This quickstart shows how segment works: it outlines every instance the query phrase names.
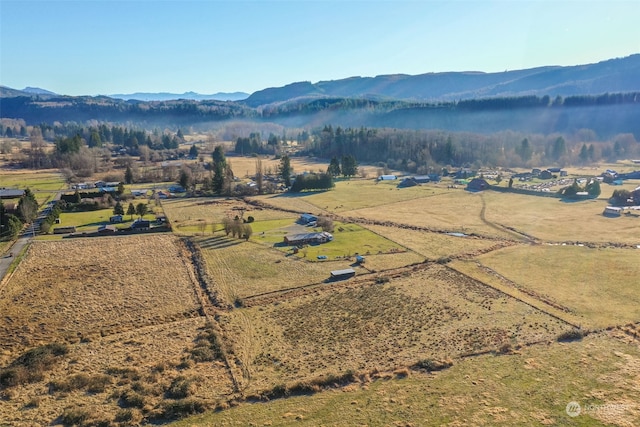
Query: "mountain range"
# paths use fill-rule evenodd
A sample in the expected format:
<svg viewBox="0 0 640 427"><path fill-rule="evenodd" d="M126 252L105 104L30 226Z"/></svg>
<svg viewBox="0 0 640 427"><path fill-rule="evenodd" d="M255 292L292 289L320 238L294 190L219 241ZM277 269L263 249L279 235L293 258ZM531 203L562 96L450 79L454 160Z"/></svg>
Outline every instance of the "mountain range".
<svg viewBox="0 0 640 427"><path fill-rule="evenodd" d="M234 101L240 101L249 97L249 94L244 92L234 92L230 93L220 92L211 95L195 93L191 91L180 94L162 92L158 93L152 93L138 92L130 94L116 94L106 95L112 98L127 100L154 101L161 101L178 100L182 99L187 100L194 100L198 101L205 100Z"/></svg>
<svg viewBox="0 0 640 427"><path fill-rule="evenodd" d="M334 81L299 82L255 92L247 97L245 93L225 94L227 98L235 94L243 100L197 99L202 96L217 97L189 92L182 94L139 94L103 96L60 96L36 87L17 90L0 86L0 114L2 118L23 119L27 124L92 121L135 124L144 127L210 125L227 121L242 121L296 128L311 128L330 124L345 127L379 127L413 129L438 129L454 131L487 133L505 130L547 134L556 132L569 133L589 128L602 137L631 132L640 141L640 53L626 57L578 66L550 66L496 73L468 72L431 73L413 76L401 74L370 77L353 77Z"/></svg>
<svg viewBox="0 0 640 427"><path fill-rule="evenodd" d="M611 59L592 64L569 66L548 66L519 70L490 73L472 71L468 72L446 72L415 75L397 74L372 77L356 77L313 83L306 81L293 83L280 87L267 88L250 94L244 92L222 93L207 95L190 92L180 94L160 92L150 93L113 94L105 96L116 99L145 101L200 100L236 101L253 108L265 105L281 103L292 100L330 98L355 98L377 100L394 100L432 102L445 102L492 97L547 96L551 97L640 91L640 54L635 54L627 57ZM0 85L0 97L30 96L57 96L52 92L43 89L28 87L19 91Z"/></svg>
<svg viewBox="0 0 640 427"><path fill-rule="evenodd" d="M306 82L293 83L280 88L270 88L255 92L243 102L250 107L282 102L296 98L342 97L347 98L388 99L415 101L437 102L496 97L537 96L562 96L585 95L620 92L631 92L640 90L640 53L623 58L612 59L593 64L570 66L549 66L513 71L495 73L473 72L449 72L414 75L397 74L372 77L353 77L334 81Z"/></svg>

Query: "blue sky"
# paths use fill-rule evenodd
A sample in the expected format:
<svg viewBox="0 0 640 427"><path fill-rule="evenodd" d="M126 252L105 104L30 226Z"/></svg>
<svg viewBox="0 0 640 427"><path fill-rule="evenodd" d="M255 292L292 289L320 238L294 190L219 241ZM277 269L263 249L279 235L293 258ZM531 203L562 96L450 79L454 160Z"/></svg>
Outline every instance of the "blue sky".
<svg viewBox="0 0 640 427"><path fill-rule="evenodd" d="M249 92L299 81L316 81L396 73L413 74L448 71L503 71L547 65L577 65L640 53L640 0L612 1L513 0L509 1L361 0L284 1L149 0L143 1L104 0L65 1L0 0L0 84L18 89L34 86L69 95L90 95L138 92L210 93L240 91Z"/></svg>

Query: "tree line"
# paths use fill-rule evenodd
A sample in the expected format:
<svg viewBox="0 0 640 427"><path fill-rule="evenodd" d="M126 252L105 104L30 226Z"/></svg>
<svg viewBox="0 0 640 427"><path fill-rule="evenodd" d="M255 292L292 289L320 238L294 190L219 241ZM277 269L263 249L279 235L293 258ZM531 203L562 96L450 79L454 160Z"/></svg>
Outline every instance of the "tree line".
<svg viewBox="0 0 640 427"><path fill-rule="evenodd" d="M530 167L542 164L557 164L561 166L571 164L584 165L604 160L613 161L620 159L640 157L640 145L632 134L620 134L608 141L599 141L593 131L583 129L572 135L553 134L547 135L521 133L508 131L491 134L426 130L409 130L382 128L345 128L328 125L311 131L310 141L304 145L303 154L329 159L352 156L363 162L378 164L385 167L417 173L427 173L445 166L459 167L464 165Z"/></svg>

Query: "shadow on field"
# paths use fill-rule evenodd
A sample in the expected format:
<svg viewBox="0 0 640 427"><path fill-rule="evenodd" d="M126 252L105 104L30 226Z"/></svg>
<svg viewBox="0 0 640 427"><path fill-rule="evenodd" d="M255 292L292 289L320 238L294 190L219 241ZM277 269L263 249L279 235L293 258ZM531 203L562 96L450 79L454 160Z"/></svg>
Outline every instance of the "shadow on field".
<svg viewBox="0 0 640 427"><path fill-rule="evenodd" d="M279 194L273 197L280 198L295 198L304 197L316 194L327 192L329 190L308 190L310 191L298 192L286 192Z"/></svg>
<svg viewBox="0 0 640 427"><path fill-rule="evenodd" d="M229 247L237 245L242 242L241 240L231 239L225 236L212 236L212 237L199 241L199 246L203 249L217 249Z"/></svg>

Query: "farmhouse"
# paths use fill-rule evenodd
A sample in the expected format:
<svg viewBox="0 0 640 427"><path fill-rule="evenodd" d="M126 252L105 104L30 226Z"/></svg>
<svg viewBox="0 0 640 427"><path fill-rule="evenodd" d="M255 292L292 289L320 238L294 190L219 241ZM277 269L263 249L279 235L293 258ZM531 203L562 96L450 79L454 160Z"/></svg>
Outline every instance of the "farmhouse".
<svg viewBox="0 0 640 427"><path fill-rule="evenodd" d="M133 229L149 229L150 227L150 221L146 220L138 219L131 224L130 228Z"/></svg>
<svg viewBox="0 0 640 427"><path fill-rule="evenodd" d="M538 176L539 179L545 179L545 180L554 178L552 173L548 168L547 170L541 171Z"/></svg>
<svg viewBox="0 0 640 427"><path fill-rule="evenodd" d="M325 243L333 240L333 236L327 232L319 232L317 233L310 233L292 234L284 236L284 244L290 245L317 244Z"/></svg>
<svg viewBox="0 0 640 427"><path fill-rule="evenodd" d="M335 270L330 272L331 276L331 280L343 280L355 276L356 273L354 269L348 268L350 269Z"/></svg>
<svg viewBox="0 0 640 427"><path fill-rule="evenodd" d="M473 178L468 184L466 189L469 191L482 191L490 188L490 184L485 180L481 178Z"/></svg>

